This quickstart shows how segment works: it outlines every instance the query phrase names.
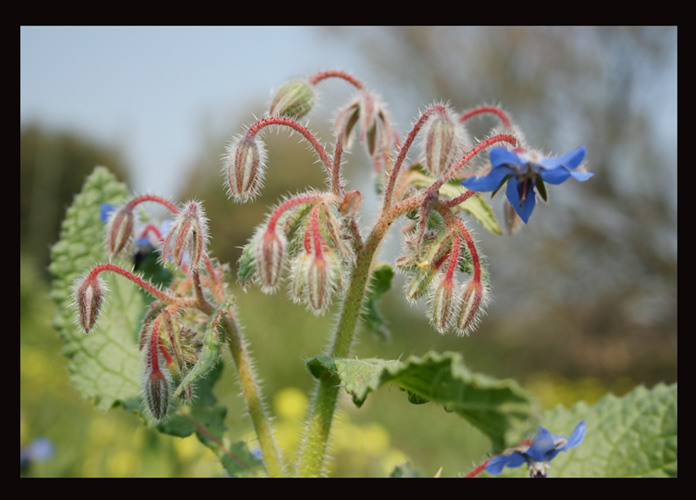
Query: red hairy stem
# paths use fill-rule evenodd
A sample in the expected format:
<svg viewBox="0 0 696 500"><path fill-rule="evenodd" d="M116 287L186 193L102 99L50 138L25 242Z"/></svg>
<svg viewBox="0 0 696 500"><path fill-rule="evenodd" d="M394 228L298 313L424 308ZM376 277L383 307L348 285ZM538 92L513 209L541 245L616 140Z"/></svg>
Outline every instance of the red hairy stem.
<svg viewBox="0 0 696 500"><path fill-rule="evenodd" d="M323 147L312 133L305 127L291 119L283 117L270 117L260 120L250 127L247 133L247 137L255 136L260 130L267 126L274 125L281 125L289 127L298 132L306 138L314 148L321 160L328 173L331 174L332 170L332 164L331 160Z"/></svg>
<svg viewBox="0 0 696 500"><path fill-rule="evenodd" d="M345 72L338 70L329 70L320 72L309 78L308 82L312 85L315 85L321 81L332 77L339 78L347 81L359 89L363 89L364 87L362 83L358 80L352 76Z"/></svg>
<svg viewBox="0 0 696 500"><path fill-rule="evenodd" d="M389 175L388 183L384 193L383 211L387 209L391 203L391 199L395 184L406 155L417 135L431 114L438 112L443 112L446 108L441 105L437 105L430 108L423 113L408 135L401 147L398 155Z"/></svg>
<svg viewBox="0 0 696 500"><path fill-rule="evenodd" d="M312 203L320 201L326 197L326 195L322 193L312 193L310 194L302 195L291 198L280 205L274 210L269 219L268 224L268 232L274 232L276 224L284 212L298 205L308 203Z"/></svg>
<svg viewBox="0 0 696 500"><path fill-rule="evenodd" d="M463 113L459 118L460 122L463 122L474 116L484 113L491 113L496 115L500 120L503 126L507 128L511 128L511 122L509 118L505 112L501 109L497 107L493 106L481 106Z"/></svg>
<svg viewBox="0 0 696 500"><path fill-rule="evenodd" d="M429 192L437 190L455 174L460 168L471 160L475 156L490 146L500 142L507 142L515 146L519 145L517 138L509 134L499 134L482 141L475 146L447 171L445 175L435 181L425 192Z"/></svg>
<svg viewBox="0 0 696 500"><path fill-rule="evenodd" d="M135 274L116 265L108 263L96 265L89 273L88 279L95 279L98 274L105 271L111 271L121 275L132 281L155 297L169 304L175 304L179 307L199 306L199 303L197 299L178 298L167 294L147 281L141 278Z"/></svg>
<svg viewBox="0 0 696 500"><path fill-rule="evenodd" d="M156 202L166 207L175 214L179 214L179 209L175 205L169 201L161 197L154 195L142 195L134 198L129 201L126 205L131 209L143 202L150 201Z"/></svg>
<svg viewBox="0 0 696 500"><path fill-rule="evenodd" d="M472 278L475 282L481 283L481 268L479 255L472 237L462 220L455 215L448 209L441 207L436 207L436 208L445 220L445 224L450 225L454 225L459 233L466 243L472 258L472 262L474 269L474 274Z"/></svg>

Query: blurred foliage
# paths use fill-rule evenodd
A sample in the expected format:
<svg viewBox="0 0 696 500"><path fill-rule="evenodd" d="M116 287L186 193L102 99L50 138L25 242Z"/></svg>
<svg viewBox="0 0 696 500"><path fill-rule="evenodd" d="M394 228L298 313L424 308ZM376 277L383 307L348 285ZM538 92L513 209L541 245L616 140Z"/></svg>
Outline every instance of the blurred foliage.
<svg viewBox="0 0 696 500"><path fill-rule="evenodd" d="M97 143L90 139L70 132L50 130L36 123L23 126L20 132L20 246L22 254L32 256L35 264L45 277L49 277L46 271L50 258L50 247L58 238L61 221L75 194L79 192L87 175L98 165L108 165L112 172L122 181L129 181L128 170L118 148Z"/></svg>

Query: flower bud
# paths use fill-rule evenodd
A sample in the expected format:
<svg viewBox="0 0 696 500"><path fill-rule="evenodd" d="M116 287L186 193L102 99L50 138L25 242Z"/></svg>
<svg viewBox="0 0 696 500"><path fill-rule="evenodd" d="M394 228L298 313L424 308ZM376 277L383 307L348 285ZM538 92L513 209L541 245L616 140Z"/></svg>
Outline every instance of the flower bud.
<svg viewBox="0 0 696 500"><path fill-rule="evenodd" d="M143 379L143 391L144 399L148 409L154 420L159 421L163 420L166 416L168 412L170 399L170 390L171 386L169 372L166 370L154 370L147 366Z"/></svg>
<svg viewBox="0 0 696 500"><path fill-rule="evenodd" d="M315 250L310 247L301 252L293 261L293 277L291 293L294 302L304 302L316 314L322 314L330 304L336 286L340 286L341 276L340 263L334 251L320 243L320 250Z"/></svg>
<svg viewBox="0 0 696 500"><path fill-rule="evenodd" d="M76 286L74 290L74 298L77 306L79 323L86 333L89 333L96 323L104 298L106 288L101 278L97 275L93 276L90 274L80 282Z"/></svg>
<svg viewBox="0 0 696 500"><path fill-rule="evenodd" d="M171 359L166 360L161 346L160 331L162 326L163 316L161 315L153 320L149 330L149 336L143 350L144 357L142 377L143 395L147 410L155 421L161 421L166 415L169 409L170 395L172 384L170 371L160 368L168 361L174 363Z"/></svg>
<svg viewBox="0 0 696 500"><path fill-rule="evenodd" d="M192 201L185 204L185 206L179 213L174 221L172 228L167 235L164 241L162 254L166 261L170 257L179 267L183 266L186 257L191 268L196 268L204 264L203 258L205 254L208 236L207 220L204 209L199 202Z"/></svg>
<svg viewBox="0 0 696 500"><path fill-rule="evenodd" d="M107 232L106 249L109 256L114 257L129 248L134 234L135 223L133 210L126 205L118 210L111 213L107 223Z"/></svg>
<svg viewBox="0 0 696 500"><path fill-rule="evenodd" d="M435 286L434 292L430 302L430 314L433 325L438 332L442 334L446 333L450 327L454 319L454 312L457 303L456 284L453 279L445 277Z"/></svg>
<svg viewBox="0 0 696 500"><path fill-rule="evenodd" d="M265 230L258 239L256 246L256 265L259 279L261 283L262 292L269 293L274 292L278 284L281 273L287 240L283 234L279 234L274 230Z"/></svg>
<svg viewBox="0 0 696 500"><path fill-rule="evenodd" d="M487 290L481 282L470 279L466 285L463 292L461 302L461 307L457 321L457 328L460 335L467 335L476 328L484 311L483 309L487 301Z"/></svg>
<svg viewBox="0 0 696 500"><path fill-rule="evenodd" d="M284 116L295 119L299 119L308 113L311 109L314 103L315 94L314 87L304 80L294 80L285 83L281 86L271 104L269 111L270 116Z"/></svg>
<svg viewBox="0 0 696 500"><path fill-rule="evenodd" d="M459 158L462 152L462 139L464 135L462 126L452 112L447 108L443 107L441 111L433 115L426 124L426 128L423 135L425 154L425 166L431 173L437 177L444 174Z"/></svg>
<svg viewBox="0 0 696 500"><path fill-rule="evenodd" d="M225 160L228 192L236 201L245 202L253 198L262 184L265 165L266 152L264 144L254 136L245 136L228 146L228 154Z"/></svg>

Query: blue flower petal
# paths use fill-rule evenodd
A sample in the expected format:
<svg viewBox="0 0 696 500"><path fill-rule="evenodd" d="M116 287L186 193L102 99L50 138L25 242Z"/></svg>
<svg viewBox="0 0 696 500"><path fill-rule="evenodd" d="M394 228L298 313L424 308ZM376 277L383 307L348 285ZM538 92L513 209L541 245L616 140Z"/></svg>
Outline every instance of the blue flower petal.
<svg viewBox="0 0 696 500"><path fill-rule="evenodd" d="M100 215L101 221L105 224L108 222L109 218L116 208L116 206L112 204L102 203L100 206Z"/></svg>
<svg viewBox="0 0 696 500"><path fill-rule="evenodd" d="M530 446L524 453L529 459L535 462L542 462L549 457L548 456L549 451L555 450L555 442L553 437L549 431L542 427L540 427Z"/></svg>
<svg viewBox="0 0 696 500"><path fill-rule="evenodd" d="M508 467L513 468L518 467L526 462L526 458L519 452L514 452L509 455L499 455L491 459L486 466L485 469L488 473L494 476L499 475L504 467Z"/></svg>
<svg viewBox="0 0 696 500"><path fill-rule="evenodd" d="M513 165L517 167L523 166L522 165L527 162L523 162L517 154L509 150L502 147L497 147L491 149L489 153L489 158L491 163L493 167L497 167L507 165Z"/></svg>
<svg viewBox="0 0 696 500"><path fill-rule="evenodd" d="M581 421L576 427L571 435L562 449L565 450L573 448L579 445L584 439L586 432L586 425L585 421Z"/></svg>
<svg viewBox="0 0 696 500"><path fill-rule="evenodd" d="M568 153L560 156L542 159L540 163L543 168L549 170L553 170L562 167L569 169L574 169L578 167L584 159L586 152L586 147L583 145Z"/></svg>
<svg viewBox="0 0 696 500"><path fill-rule="evenodd" d="M507 198L513 207L515 211L525 223L527 223L532 213L535 206L535 194L534 189L530 189L523 203L521 201L519 190L519 184L516 178L512 177L508 182L506 194Z"/></svg>
<svg viewBox="0 0 696 500"><path fill-rule="evenodd" d="M510 175L514 175L514 171L508 167L503 166L494 168L485 176L475 176L462 180L460 183L468 189L475 191L493 191L499 188L506 176Z"/></svg>

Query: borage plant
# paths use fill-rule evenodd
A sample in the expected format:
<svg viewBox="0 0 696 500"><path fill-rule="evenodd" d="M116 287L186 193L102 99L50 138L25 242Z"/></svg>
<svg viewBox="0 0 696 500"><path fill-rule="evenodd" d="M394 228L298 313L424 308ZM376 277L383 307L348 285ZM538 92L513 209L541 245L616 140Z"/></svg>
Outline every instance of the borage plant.
<svg viewBox="0 0 696 500"><path fill-rule="evenodd" d="M404 275L407 301L427 300L429 318L435 331L466 336L477 327L491 298L487 263L469 228L472 219L491 232L503 233L489 205L479 192L506 189L506 228L511 232L528 221L538 197L547 200L546 184L558 184L571 177L582 182L593 176L583 169L584 147L562 156L547 158L530 147L508 114L498 107L484 106L460 113L439 102L424 110L406 136L398 135L380 98L354 78L336 70L283 84L273 100L268 113L230 143L223 164L226 188L234 202L251 202L261 189L268 168L263 136L268 129L283 127L300 134L313 148L328 179L324 189L311 189L284 199L273 208L242 251L237 276L242 287L257 286L267 294L286 286L293 300L319 315L333 303L340 305L329 348L306 363L317 383L300 453L294 462L280 452L237 315L227 265L217 261L208 250L209 231L203 203L193 200L178 205L158 196L145 195L127 199L125 189L102 168L96 170L68 213L61 241L53 249L54 295L61 308L56 324L67 344L66 352L72 359L73 383L102 409L117 404L143 414L147 424L179 437L193 433L218 453L229 475L319 476L325 473L327 449L340 390L348 392L358 406L378 388L389 383L403 389L412 403L434 401L469 421L491 438L493 454L510 450L536 422L532 397L511 380L499 381L468 371L457 353L431 353L401 361L356 359L351 353L359 324L378 329L384 326L375 301L390 288L395 267ZM260 450L260 459L242 443L229 443L224 424L225 409L218 406L211 389L221 372L220 357L225 343L229 349ZM317 87L335 77L355 87L355 97L336 113L334 145L330 150L300 121L314 107ZM346 187L344 154L356 140L363 145L373 168L381 204L372 228L360 225L362 193ZM393 266L377 260L380 245L393 223L405 217L402 251ZM484 113L494 116L497 126L478 142L467 133L466 122ZM159 204L169 213L164 224L156 224L142 207ZM65 306L72 302L83 334L77 334ZM527 455L515 455L506 465L519 465ZM242 209L231 207L232 218ZM551 442L554 454L562 448Z"/></svg>

